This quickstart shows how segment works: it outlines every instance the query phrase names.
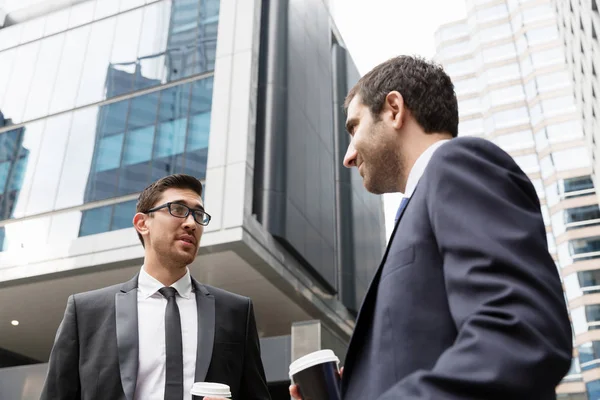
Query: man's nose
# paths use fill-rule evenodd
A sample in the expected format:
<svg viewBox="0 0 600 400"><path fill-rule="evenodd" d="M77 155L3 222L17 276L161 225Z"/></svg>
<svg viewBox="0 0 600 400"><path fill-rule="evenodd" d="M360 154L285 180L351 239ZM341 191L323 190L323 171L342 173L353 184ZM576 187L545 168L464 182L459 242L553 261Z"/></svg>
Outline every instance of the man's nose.
<svg viewBox="0 0 600 400"><path fill-rule="evenodd" d="M357 153L352 142L351 142L348 147L347 151L344 158L343 165L348 168L350 168L357 165L356 164Z"/></svg>

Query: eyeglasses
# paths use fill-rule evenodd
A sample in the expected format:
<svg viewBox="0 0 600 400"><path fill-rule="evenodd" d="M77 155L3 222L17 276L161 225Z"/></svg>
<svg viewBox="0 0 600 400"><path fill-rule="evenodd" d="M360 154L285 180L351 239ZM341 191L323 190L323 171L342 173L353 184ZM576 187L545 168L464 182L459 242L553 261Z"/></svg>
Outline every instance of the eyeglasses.
<svg viewBox="0 0 600 400"><path fill-rule="evenodd" d="M208 225L212 217L203 210L199 209L193 209L183 204L170 202L165 204L161 205L149 210L145 214L157 211L164 208L168 208L169 213L173 216L179 218L187 218L191 212L196 223L204 226Z"/></svg>

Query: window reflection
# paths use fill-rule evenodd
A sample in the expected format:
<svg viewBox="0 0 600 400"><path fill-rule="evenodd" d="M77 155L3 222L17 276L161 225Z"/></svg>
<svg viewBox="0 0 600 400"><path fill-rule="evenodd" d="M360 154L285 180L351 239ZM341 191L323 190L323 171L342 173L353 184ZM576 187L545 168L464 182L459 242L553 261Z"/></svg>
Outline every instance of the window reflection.
<svg viewBox="0 0 600 400"><path fill-rule="evenodd" d="M171 173L184 172L203 179L205 175L210 124L212 89L212 77L181 85L95 108L88 108L72 113L65 113L12 130L0 134L0 219L30 215L140 191L152 181ZM2 116L0 126L10 126L13 121Z"/></svg>
<svg viewBox="0 0 600 400"><path fill-rule="evenodd" d="M132 219L135 214L136 206L136 200L113 204L83 211L81 221L81 225L79 231L79 236L84 236L133 227Z"/></svg>
<svg viewBox="0 0 600 400"><path fill-rule="evenodd" d="M197 0L162 1L144 6L142 0L103 0L96 2L85 2L48 15L47 20L33 19L24 39L36 41L0 53L0 108L17 123L116 96L209 71L214 68L220 2L216 0L201 1ZM0 29L0 50L20 44L23 28L28 23ZM35 39L41 35L40 27L44 27L43 38ZM129 10L117 15L119 11Z"/></svg>

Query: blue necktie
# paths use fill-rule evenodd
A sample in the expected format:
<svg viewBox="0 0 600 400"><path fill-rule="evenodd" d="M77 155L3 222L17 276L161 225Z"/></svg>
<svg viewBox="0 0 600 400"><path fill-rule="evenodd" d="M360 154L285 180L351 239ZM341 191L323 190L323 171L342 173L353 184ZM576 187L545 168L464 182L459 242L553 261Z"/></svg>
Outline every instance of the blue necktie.
<svg viewBox="0 0 600 400"><path fill-rule="evenodd" d="M403 197L399 206L395 219L395 223L397 222L401 215L408 202L409 198L405 197Z"/></svg>

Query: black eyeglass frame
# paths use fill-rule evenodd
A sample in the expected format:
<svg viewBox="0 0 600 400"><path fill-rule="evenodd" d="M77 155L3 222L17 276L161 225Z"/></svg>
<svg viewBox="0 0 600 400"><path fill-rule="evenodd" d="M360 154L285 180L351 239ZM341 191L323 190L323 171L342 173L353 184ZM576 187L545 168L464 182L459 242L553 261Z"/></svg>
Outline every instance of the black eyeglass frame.
<svg viewBox="0 0 600 400"><path fill-rule="evenodd" d="M212 217L207 213L203 210L199 209L193 209L184 204L177 202L169 202L162 205L153 208L143 213L147 214L158 211L164 208L168 209L170 215L177 218L187 218L191 212L195 222L203 226L207 226L209 223ZM173 204L188 209L184 216L174 215L171 208ZM199 216L205 216L207 219L205 223L197 220L198 214L202 214Z"/></svg>

